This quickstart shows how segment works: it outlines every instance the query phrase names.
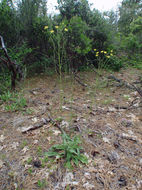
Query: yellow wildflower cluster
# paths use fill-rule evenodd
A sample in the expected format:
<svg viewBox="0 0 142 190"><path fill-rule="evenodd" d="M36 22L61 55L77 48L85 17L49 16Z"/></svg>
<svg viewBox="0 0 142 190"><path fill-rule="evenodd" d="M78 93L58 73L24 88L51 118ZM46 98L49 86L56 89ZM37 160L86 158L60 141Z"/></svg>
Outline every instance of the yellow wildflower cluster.
<svg viewBox="0 0 142 190"><path fill-rule="evenodd" d="M48 29L48 26L45 26L44 28L45 30Z"/></svg>
<svg viewBox="0 0 142 190"><path fill-rule="evenodd" d="M66 28L63 30L67 32L69 30Z"/></svg>
<svg viewBox="0 0 142 190"><path fill-rule="evenodd" d="M96 57L100 56L99 55L99 52L96 52Z"/></svg>
<svg viewBox="0 0 142 190"><path fill-rule="evenodd" d="M49 27L48 26L44 26L44 30L47 30ZM66 28L64 28L64 31L67 32L69 30ZM50 30L51 35L53 32L54 34L54 30ZM56 25L55 28L58 29L59 27L60 26Z"/></svg>
<svg viewBox="0 0 142 190"><path fill-rule="evenodd" d="M100 52L96 50L98 49L94 49L95 53L96 53L96 57L100 56L99 55L99 53L104 54L105 54L106 57L109 58L112 56L113 56L113 50L110 51L110 55L107 51L101 50Z"/></svg>
<svg viewBox="0 0 142 190"><path fill-rule="evenodd" d="M50 32L51 34L54 33L54 30L51 30Z"/></svg>

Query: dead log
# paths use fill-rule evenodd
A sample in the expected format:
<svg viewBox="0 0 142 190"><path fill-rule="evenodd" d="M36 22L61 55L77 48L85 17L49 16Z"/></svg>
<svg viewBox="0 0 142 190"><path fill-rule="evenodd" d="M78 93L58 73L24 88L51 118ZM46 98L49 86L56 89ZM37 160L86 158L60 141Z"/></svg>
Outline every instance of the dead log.
<svg viewBox="0 0 142 190"><path fill-rule="evenodd" d="M46 118L48 119L42 118L42 120L38 123L35 124L28 127L24 127L22 131L23 134L27 133L27 132L35 130L40 128L47 124L49 121L50 123L50 119Z"/></svg>
<svg viewBox="0 0 142 190"><path fill-rule="evenodd" d="M2 63L5 63L11 73L11 88L14 89L15 89L16 84L16 80L21 80L23 78L23 74L19 65L18 65L14 62L12 62L9 56L6 48L4 42L3 37L0 35L1 44L2 48L0 49L2 49L4 53L4 57L5 56L7 60L3 59L5 58L0 57L0 60L4 62Z"/></svg>

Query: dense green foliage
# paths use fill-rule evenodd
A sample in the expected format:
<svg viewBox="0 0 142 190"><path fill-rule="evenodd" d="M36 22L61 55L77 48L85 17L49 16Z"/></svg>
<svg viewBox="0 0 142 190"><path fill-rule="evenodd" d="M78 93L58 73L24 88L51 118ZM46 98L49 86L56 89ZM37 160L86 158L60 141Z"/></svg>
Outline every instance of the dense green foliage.
<svg viewBox="0 0 142 190"><path fill-rule="evenodd" d="M32 75L38 72L47 72L51 69L59 73L72 70L72 69L79 70L91 64L97 68L101 62L103 65L103 59L107 64L109 69L118 70L123 66L127 63L134 65L138 64L141 65L142 41L142 0L123 0L117 12L113 12L113 11L102 13L95 9L91 10L87 0L58 0L58 6L59 14L52 16L48 15L48 11L46 5L47 0L19 0L15 1L5 0L0 0L0 35L2 35L8 48L8 52L13 60L16 60L24 68L25 74ZM0 74L3 73L7 77L7 70L1 63L0 70ZM109 52L113 49L113 53L107 55L107 62L104 54L96 53L103 51ZM0 50L0 57L4 57L2 50ZM0 75L0 83L4 79Z"/></svg>

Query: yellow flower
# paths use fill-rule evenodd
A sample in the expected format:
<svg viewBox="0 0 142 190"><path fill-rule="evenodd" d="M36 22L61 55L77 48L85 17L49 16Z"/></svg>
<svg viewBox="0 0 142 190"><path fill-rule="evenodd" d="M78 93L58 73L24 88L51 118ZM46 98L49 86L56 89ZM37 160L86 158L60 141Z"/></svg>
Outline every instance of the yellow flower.
<svg viewBox="0 0 142 190"><path fill-rule="evenodd" d="M60 28L58 27L60 26L55 26L56 29Z"/></svg>
<svg viewBox="0 0 142 190"><path fill-rule="evenodd" d="M96 57L98 57L98 54L96 54Z"/></svg>
<svg viewBox="0 0 142 190"><path fill-rule="evenodd" d="M104 51L101 51L102 54Z"/></svg>
<svg viewBox="0 0 142 190"><path fill-rule="evenodd" d="M54 30L51 30L50 32L51 34L54 33Z"/></svg>
<svg viewBox="0 0 142 190"><path fill-rule="evenodd" d="M68 31L67 27L66 29L65 27L64 31Z"/></svg>
<svg viewBox="0 0 142 190"><path fill-rule="evenodd" d="M95 52L97 49L94 49Z"/></svg>
<svg viewBox="0 0 142 190"><path fill-rule="evenodd" d="M104 50L104 54L107 54L106 50L105 52Z"/></svg>
<svg viewBox="0 0 142 190"><path fill-rule="evenodd" d="M107 58L110 58L110 56L107 56Z"/></svg>
<svg viewBox="0 0 142 190"><path fill-rule="evenodd" d="M111 56L113 56L112 52L110 55Z"/></svg>
<svg viewBox="0 0 142 190"><path fill-rule="evenodd" d="M45 26L44 28L45 30L48 29L48 26Z"/></svg>
<svg viewBox="0 0 142 190"><path fill-rule="evenodd" d="M114 50L111 50L111 54L113 51Z"/></svg>

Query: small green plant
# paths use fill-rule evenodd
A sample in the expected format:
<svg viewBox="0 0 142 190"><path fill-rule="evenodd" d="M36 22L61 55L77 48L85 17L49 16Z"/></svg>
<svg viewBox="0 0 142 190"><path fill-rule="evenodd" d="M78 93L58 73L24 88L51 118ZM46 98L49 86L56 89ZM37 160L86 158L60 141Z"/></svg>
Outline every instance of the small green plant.
<svg viewBox="0 0 142 190"><path fill-rule="evenodd" d="M21 145L22 150L25 146L27 146L28 142L25 140L24 140Z"/></svg>
<svg viewBox="0 0 142 190"><path fill-rule="evenodd" d="M45 158L40 158L42 168L43 167L44 168L47 164L49 160L48 156L43 157Z"/></svg>
<svg viewBox="0 0 142 190"><path fill-rule="evenodd" d="M38 156L41 156L42 154L42 148L39 146L38 145L37 152Z"/></svg>
<svg viewBox="0 0 142 190"><path fill-rule="evenodd" d="M33 159L32 158L33 157L28 158L27 163L27 164L31 164Z"/></svg>
<svg viewBox="0 0 142 190"><path fill-rule="evenodd" d="M80 162L84 164L86 164L88 163L88 159L82 153L81 155L81 151L83 148L78 144L81 144L80 138L77 136L71 138L70 138L66 133L62 134L62 144L58 144L51 147L49 151L46 153L44 154L50 157L56 157L54 158L59 159L64 158L65 160L65 166L71 170L74 165L78 166Z"/></svg>
<svg viewBox="0 0 142 190"><path fill-rule="evenodd" d="M37 185L38 187L42 189L46 187L48 183L47 182L44 178L43 180L38 180Z"/></svg>
<svg viewBox="0 0 142 190"><path fill-rule="evenodd" d="M28 108L21 113L24 115L30 115L35 112L34 111L32 108Z"/></svg>
<svg viewBox="0 0 142 190"><path fill-rule="evenodd" d="M29 174L31 175L33 171L32 168L29 168L28 171Z"/></svg>
<svg viewBox="0 0 142 190"><path fill-rule="evenodd" d="M0 95L0 99L2 103L4 103L5 110L8 111L16 111L21 110L27 105L26 100L24 97L21 96L23 95L13 92L8 91L4 93L5 94Z"/></svg>

